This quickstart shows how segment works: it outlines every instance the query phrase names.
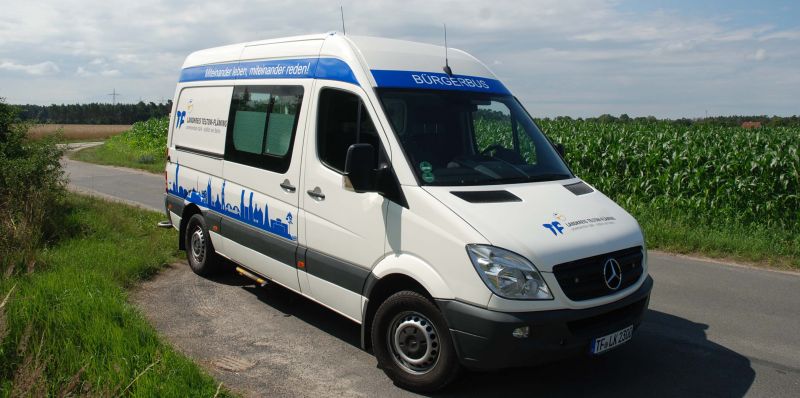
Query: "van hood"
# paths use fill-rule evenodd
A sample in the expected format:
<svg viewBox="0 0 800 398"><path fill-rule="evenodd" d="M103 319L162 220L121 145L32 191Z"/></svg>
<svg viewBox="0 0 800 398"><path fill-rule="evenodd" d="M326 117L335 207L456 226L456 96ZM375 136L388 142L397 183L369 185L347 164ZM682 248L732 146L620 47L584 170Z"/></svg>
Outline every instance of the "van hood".
<svg viewBox="0 0 800 398"><path fill-rule="evenodd" d="M578 179L559 181L473 187L447 187L423 186L425 190L461 217L481 234L491 244L517 253L526 257L542 272L551 272L554 265L627 248L644 245L644 239L638 223L631 215L606 196Z"/></svg>

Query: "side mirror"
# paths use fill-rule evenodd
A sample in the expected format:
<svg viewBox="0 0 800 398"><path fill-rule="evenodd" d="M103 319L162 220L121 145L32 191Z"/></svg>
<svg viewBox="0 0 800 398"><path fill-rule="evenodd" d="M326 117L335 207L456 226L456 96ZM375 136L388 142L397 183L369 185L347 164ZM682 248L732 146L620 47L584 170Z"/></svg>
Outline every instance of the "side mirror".
<svg viewBox="0 0 800 398"><path fill-rule="evenodd" d="M351 145L348 149L345 162L345 167L343 179L343 185L345 189L357 192L377 192L376 175L378 174L374 168L375 160L375 148L369 144L361 143Z"/></svg>
<svg viewBox="0 0 800 398"><path fill-rule="evenodd" d="M556 143L555 146L556 151L559 153L562 158L565 158L565 149L564 145L560 143Z"/></svg>

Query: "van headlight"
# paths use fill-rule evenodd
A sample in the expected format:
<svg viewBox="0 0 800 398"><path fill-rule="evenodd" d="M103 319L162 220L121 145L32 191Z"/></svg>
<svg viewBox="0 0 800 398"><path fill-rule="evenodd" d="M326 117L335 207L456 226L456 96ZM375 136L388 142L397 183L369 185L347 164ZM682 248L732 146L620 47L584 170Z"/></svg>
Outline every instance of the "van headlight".
<svg viewBox="0 0 800 398"><path fill-rule="evenodd" d="M541 274L531 262L519 255L504 249L487 245L469 244L466 248L472 262L480 276L489 288L500 297L511 299L526 299L541 300L554 299Z"/></svg>

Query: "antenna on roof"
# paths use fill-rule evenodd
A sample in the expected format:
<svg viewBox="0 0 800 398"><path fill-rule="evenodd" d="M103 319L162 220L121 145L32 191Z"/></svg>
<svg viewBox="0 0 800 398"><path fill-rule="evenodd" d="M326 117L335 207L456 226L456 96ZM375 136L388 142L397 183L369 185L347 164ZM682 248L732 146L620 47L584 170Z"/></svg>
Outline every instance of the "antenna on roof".
<svg viewBox="0 0 800 398"><path fill-rule="evenodd" d="M340 5L341 20L342 24L343 35L347 36L346 35L345 23L344 18L343 11L343 7Z"/></svg>
<svg viewBox="0 0 800 398"><path fill-rule="evenodd" d="M443 24L444 29L445 59L445 65L443 69L445 73L449 76L453 75L452 71L449 65L448 54L447 35L446 24Z"/></svg>

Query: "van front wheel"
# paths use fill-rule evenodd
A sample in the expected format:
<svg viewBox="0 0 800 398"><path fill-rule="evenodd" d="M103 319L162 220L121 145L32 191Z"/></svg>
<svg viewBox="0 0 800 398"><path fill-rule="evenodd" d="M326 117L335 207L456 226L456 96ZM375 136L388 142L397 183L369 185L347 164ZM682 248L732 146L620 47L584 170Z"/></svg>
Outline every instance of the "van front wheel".
<svg viewBox="0 0 800 398"><path fill-rule="evenodd" d="M191 269L198 275L203 276L207 276L212 274L218 269L218 257L214 249L202 214L195 214L188 220L185 232L185 244L187 259Z"/></svg>
<svg viewBox="0 0 800 398"><path fill-rule="evenodd" d="M376 312L371 332L374 353L382 370L397 386L416 392L431 392L441 389L451 382L459 373L460 366L447 325L440 311L430 300L416 292L402 291L391 296L382 303Z"/></svg>

